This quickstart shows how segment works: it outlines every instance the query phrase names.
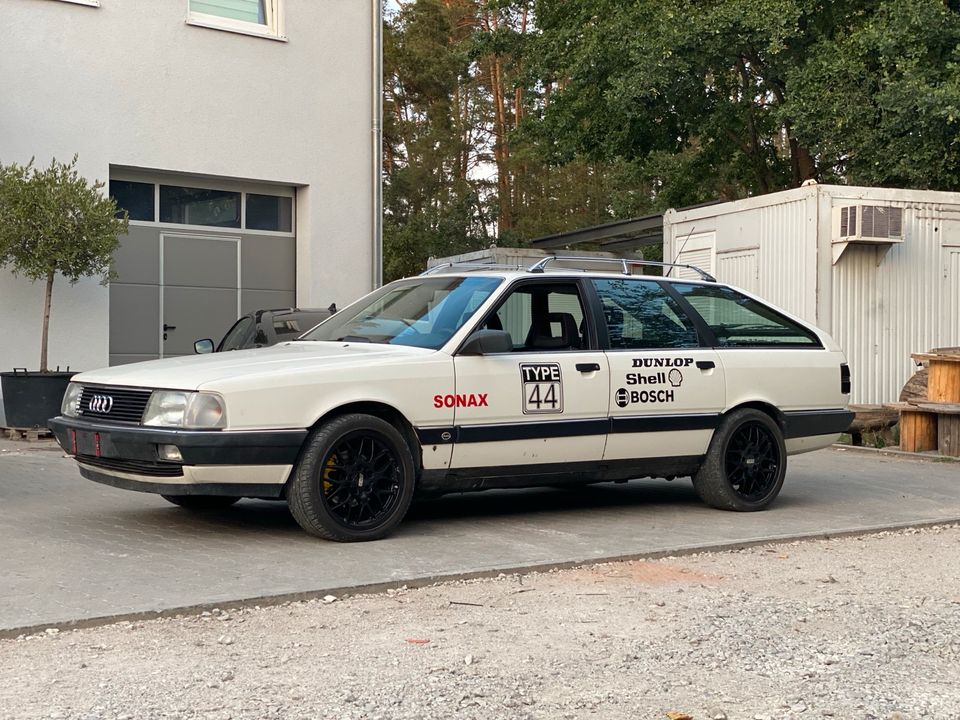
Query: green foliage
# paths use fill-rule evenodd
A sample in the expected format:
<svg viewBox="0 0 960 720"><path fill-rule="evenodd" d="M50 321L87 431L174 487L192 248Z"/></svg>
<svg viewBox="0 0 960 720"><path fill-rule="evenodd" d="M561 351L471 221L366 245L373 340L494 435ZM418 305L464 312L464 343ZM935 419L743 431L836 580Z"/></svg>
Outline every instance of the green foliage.
<svg viewBox="0 0 960 720"><path fill-rule="evenodd" d="M817 43L813 53L786 74L791 92L788 110L794 118L797 135L804 142L817 149L824 172L855 184L955 190L960 186L960 16L942 3L925 0L889 0L879 3L873 13L859 13L834 41Z"/></svg>
<svg viewBox="0 0 960 720"><path fill-rule="evenodd" d="M648 178L659 207L741 197L796 186L806 178L955 189L957 185L958 65L957 51L960 17L941 0L694 0L622 2L618 0L538 0L536 7L540 35L535 39L538 76L556 84L556 94L537 122L539 134L552 139L552 159L560 162L579 157L632 163Z"/></svg>
<svg viewBox="0 0 960 720"><path fill-rule="evenodd" d="M118 218L116 203L103 194L104 182L90 183L76 172L76 155L70 163L61 163L55 160L45 169L35 168L32 161L26 165L0 165L0 267L8 266L15 275L21 275L33 281L44 279L46 286L41 338L40 371L47 372L49 322L53 283L57 274L63 275L72 285L84 277L100 275L104 284L110 279L112 255L118 244L118 236L128 229L127 217Z"/></svg>
<svg viewBox="0 0 960 720"><path fill-rule="evenodd" d="M91 184L76 173L76 157L69 163L61 163L55 160L45 169L35 168L32 161L26 165L0 165L0 266L7 266L15 273L34 281L47 278L51 273L60 273L73 284L83 277L100 275L105 283L109 278L112 255L118 244L118 236L127 230L127 219L116 217L117 209L114 201L100 192L105 185L101 182Z"/></svg>

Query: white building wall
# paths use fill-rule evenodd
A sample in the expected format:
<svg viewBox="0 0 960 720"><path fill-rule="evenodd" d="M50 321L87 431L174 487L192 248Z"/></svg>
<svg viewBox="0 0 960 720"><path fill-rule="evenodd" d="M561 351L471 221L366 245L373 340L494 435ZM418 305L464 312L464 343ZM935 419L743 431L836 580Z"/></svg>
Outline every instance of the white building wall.
<svg viewBox="0 0 960 720"><path fill-rule="evenodd" d="M915 369L909 355L935 347L960 346L960 193L953 193L820 185L679 212L670 209L664 216L664 257L675 258L687 235L708 232L715 234L714 266L707 268L722 281L744 287L831 333L848 355L853 376L852 403L896 402L901 388ZM903 242L890 245L888 250L870 246L850 245L834 265L832 249L832 208L853 204L874 204L903 207ZM751 262L757 267L755 285L750 286Z"/></svg>
<svg viewBox="0 0 960 720"><path fill-rule="evenodd" d="M187 0L155 2L100 0L100 8L55 0L1 0L0 19L0 162L66 160L78 153L80 172L89 178L108 181L110 165L297 185L298 303L305 306L345 304L373 288L374 279L374 108L374 35L377 5L376 0L283 0L286 42L187 25ZM108 290L94 282L58 286L52 315L51 362L83 370L108 364ZM0 368L37 367L42 290L0 271L0 307L4 316Z"/></svg>

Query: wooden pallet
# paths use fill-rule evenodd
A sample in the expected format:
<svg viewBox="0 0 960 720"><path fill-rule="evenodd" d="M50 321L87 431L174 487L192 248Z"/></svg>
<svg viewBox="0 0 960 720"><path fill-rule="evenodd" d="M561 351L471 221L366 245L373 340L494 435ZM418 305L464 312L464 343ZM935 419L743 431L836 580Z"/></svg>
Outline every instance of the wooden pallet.
<svg viewBox="0 0 960 720"><path fill-rule="evenodd" d="M52 431L47 428L22 428L2 427L1 429L4 433L7 439L33 442L50 439L54 437Z"/></svg>

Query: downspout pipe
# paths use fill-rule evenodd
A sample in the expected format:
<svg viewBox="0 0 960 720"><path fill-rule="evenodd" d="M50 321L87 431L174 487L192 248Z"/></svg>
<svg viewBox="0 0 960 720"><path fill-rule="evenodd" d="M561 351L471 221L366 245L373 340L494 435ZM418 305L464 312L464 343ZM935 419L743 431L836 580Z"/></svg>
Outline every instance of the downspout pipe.
<svg viewBox="0 0 960 720"><path fill-rule="evenodd" d="M382 146L383 136L383 109L382 105L383 89L383 9L382 0L371 0L373 21L372 36L373 85L371 102L372 108L372 234L373 249L372 284L373 289L380 287L383 282L383 197L382 184L383 150Z"/></svg>

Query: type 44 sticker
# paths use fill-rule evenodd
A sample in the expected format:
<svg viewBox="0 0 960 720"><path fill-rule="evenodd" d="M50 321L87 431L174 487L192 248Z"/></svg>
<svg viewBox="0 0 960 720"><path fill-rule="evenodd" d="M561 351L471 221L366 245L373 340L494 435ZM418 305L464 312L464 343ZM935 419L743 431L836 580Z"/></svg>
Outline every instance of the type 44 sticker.
<svg viewBox="0 0 960 720"><path fill-rule="evenodd" d="M556 363L521 363L520 367L523 395L523 414L540 414L563 413L562 379L560 365Z"/></svg>

